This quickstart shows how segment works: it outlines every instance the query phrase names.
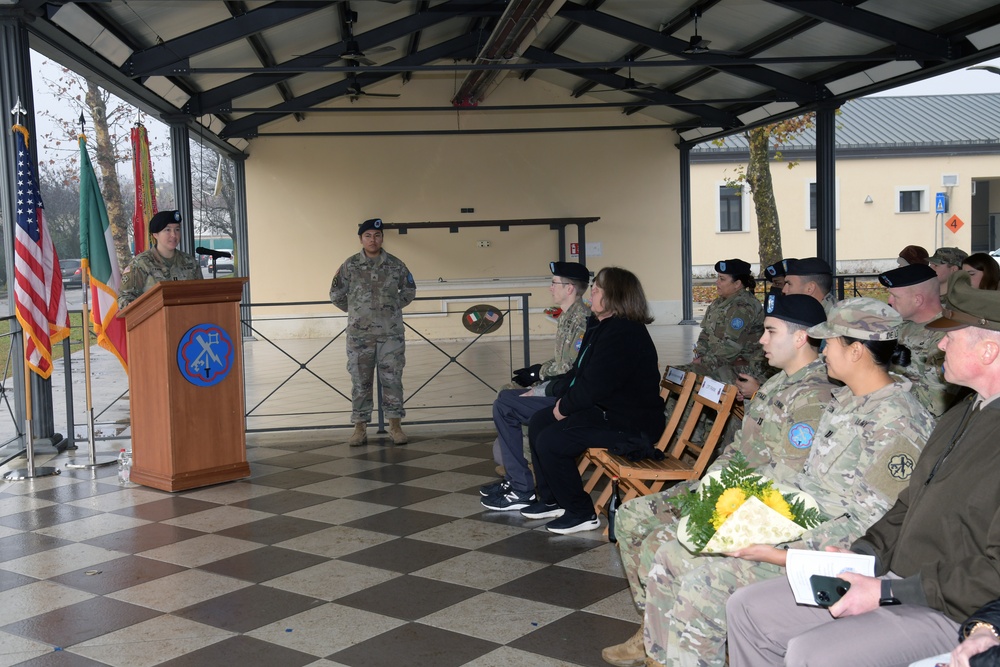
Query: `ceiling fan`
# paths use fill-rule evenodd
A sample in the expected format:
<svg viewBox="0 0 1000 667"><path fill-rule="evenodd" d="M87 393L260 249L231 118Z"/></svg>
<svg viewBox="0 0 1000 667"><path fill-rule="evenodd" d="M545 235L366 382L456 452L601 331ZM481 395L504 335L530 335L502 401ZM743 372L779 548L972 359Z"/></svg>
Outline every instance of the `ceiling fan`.
<svg viewBox="0 0 1000 667"><path fill-rule="evenodd" d="M627 69L627 73L626 86L619 88L594 88L587 92L595 93L622 92L636 94L655 92L659 90L658 86L651 84L639 83L632 77L631 66L630 64ZM633 59L628 59L627 62L631 63Z"/></svg>
<svg viewBox="0 0 1000 667"><path fill-rule="evenodd" d="M712 41L705 39L698 34L698 21L702 16L702 9L694 8L690 11L694 21L694 34L688 39L688 46L682 53L689 54L710 53L724 55L735 55L739 52L712 49L708 46Z"/></svg>
<svg viewBox="0 0 1000 667"><path fill-rule="evenodd" d="M352 102L356 101L363 96L368 97L391 98L399 98L401 94L395 93L370 93L363 90L356 74L352 78L351 82L349 85L347 94L351 99Z"/></svg>
<svg viewBox="0 0 1000 667"><path fill-rule="evenodd" d="M355 40L353 32L353 26L358 17L357 12L348 12L345 24L347 31L347 44L346 48L340 57L345 60L349 60L367 66L374 66L378 64L367 56L394 51L394 47L386 45L374 48L368 50L367 54L361 50L357 41Z"/></svg>

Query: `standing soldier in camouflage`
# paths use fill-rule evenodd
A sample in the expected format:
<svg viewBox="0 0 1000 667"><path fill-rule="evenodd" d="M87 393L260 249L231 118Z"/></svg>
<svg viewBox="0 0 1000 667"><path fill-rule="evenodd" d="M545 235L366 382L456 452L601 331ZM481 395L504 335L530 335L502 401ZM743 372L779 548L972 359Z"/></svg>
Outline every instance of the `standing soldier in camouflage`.
<svg viewBox="0 0 1000 667"><path fill-rule="evenodd" d="M412 275L402 261L382 249L383 232L381 219L370 219L361 224L358 232L362 248L361 252L348 258L337 271L330 288L330 298L334 305L348 313L347 342L347 368L352 378L352 421L356 428L347 443L351 446L361 446L367 443L367 427L373 407L373 375L377 364L385 413L390 421L389 434L395 444L404 444L409 440L401 428L400 420L404 417L402 374L405 363L405 334L401 310L414 300L416 289Z"/></svg>
<svg viewBox="0 0 1000 667"><path fill-rule="evenodd" d="M772 377L752 396L748 395L743 424L733 443L708 471L721 470L735 452L741 453L751 466L763 470L780 464L792 471L801 470L809 453L819 422L834 389L827 376L826 366L819 357L817 343L806 334L808 328L826 320L826 315L820 303L810 296L769 294L766 301L763 335L760 340L768 362L780 372ZM677 484L666 492L638 498L621 506L616 516L616 532L621 558L639 612L645 610L647 578L659 546L676 539L677 513L668 499L696 488L698 481ZM622 644L604 649L602 655L607 662L619 666L642 665L646 657L642 626L636 635Z"/></svg>
<svg viewBox="0 0 1000 667"><path fill-rule="evenodd" d="M180 228L181 216L179 210L159 211L152 217L149 224L149 230L154 242L152 247L136 256L124 270L118 299L119 309L124 308L159 282L165 281L202 279L201 270L196 257L178 250L181 236Z"/></svg>
<svg viewBox="0 0 1000 667"><path fill-rule="evenodd" d="M916 460L934 426L934 420L912 395L910 381L889 375L888 368L897 350L898 329L902 322L897 312L875 299L859 298L842 301L829 312L827 322L808 329L809 336L828 341L823 354L830 377L847 385L836 389L820 421L810 453L800 473L778 464L765 472L766 477L812 496L829 520L807 532L793 545L800 549L848 545L891 507L900 491L907 487ZM676 542L665 543L658 551L647 582L646 627L646 649L652 660L646 665L725 666L725 643L727 632L725 605L733 591L752 582L779 576L788 551L771 545L754 545L725 556L693 556Z"/></svg>
<svg viewBox="0 0 1000 667"><path fill-rule="evenodd" d="M944 380L942 369L944 355L937 347L945 332L926 328L925 324L941 317L938 282L936 272L926 264L911 264L879 274L879 282L889 289L888 304L900 314L904 321L900 329L900 343L910 349L910 362L908 366L893 365L890 370L909 379L913 383L915 396L934 417L940 417L949 408L956 397L958 389Z"/></svg>
<svg viewBox="0 0 1000 667"><path fill-rule="evenodd" d="M763 375L763 361L759 344L764 316L760 302L753 295L755 281L751 274L751 265L739 258L717 262L714 268L717 273L716 286L719 296L708 306L701 325L701 332L694 349L694 358L691 364L679 368L707 376L722 382L732 384L739 372L748 372L757 378Z"/></svg>

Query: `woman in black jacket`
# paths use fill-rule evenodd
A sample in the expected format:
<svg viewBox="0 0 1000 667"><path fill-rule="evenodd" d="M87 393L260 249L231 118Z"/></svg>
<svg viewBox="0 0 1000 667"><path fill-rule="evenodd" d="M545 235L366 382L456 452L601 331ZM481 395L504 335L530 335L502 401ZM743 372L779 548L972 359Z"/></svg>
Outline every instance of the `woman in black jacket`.
<svg viewBox="0 0 1000 667"><path fill-rule="evenodd" d="M638 438L651 442L657 441L665 426L663 402L659 395L659 375L656 350L645 326L652 321L642 286L634 274L622 268L609 267L597 272L592 289L592 313L575 366L565 375L551 382L548 389L558 400L553 409L538 411L529 421L529 438L539 501L521 511L526 518L554 518L546 527L552 532L564 534L597 529L600 525L591 499L584 489L577 467L577 459L582 452L591 447L606 448L616 443Z"/></svg>

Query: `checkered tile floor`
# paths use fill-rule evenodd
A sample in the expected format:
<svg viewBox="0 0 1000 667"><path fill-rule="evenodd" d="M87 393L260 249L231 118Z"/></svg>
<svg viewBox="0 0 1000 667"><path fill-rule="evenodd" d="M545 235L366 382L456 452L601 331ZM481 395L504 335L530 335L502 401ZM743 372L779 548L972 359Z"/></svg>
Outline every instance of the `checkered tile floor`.
<svg viewBox="0 0 1000 667"><path fill-rule="evenodd" d="M247 448L253 474L250 479L171 495L144 487L120 488L114 466L27 481L0 482L0 664L139 667L156 665L383 666L603 665L599 649L630 637L638 622L615 549L599 531L557 537L516 513L485 512L479 503L478 486L495 480L490 448L494 433L411 428L411 444L397 447L370 432L367 448L347 448L343 431L252 436ZM63 453L46 463L62 468L71 455Z"/></svg>

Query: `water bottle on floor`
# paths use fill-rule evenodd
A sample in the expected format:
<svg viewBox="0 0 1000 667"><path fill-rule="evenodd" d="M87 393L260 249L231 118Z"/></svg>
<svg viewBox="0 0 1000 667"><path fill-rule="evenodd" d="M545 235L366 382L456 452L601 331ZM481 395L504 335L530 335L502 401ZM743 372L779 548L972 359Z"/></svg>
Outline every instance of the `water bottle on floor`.
<svg viewBox="0 0 1000 667"><path fill-rule="evenodd" d="M608 538L610 543L616 543L617 539L615 535L615 519L617 510L621 503L621 497L619 489L619 477L613 477L611 482L612 486L612 493L607 506L608 530Z"/></svg>
<svg viewBox="0 0 1000 667"><path fill-rule="evenodd" d="M130 482L131 456L129 452L124 448L122 448L119 453L118 460L118 480L120 485L124 486L128 486Z"/></svg>

